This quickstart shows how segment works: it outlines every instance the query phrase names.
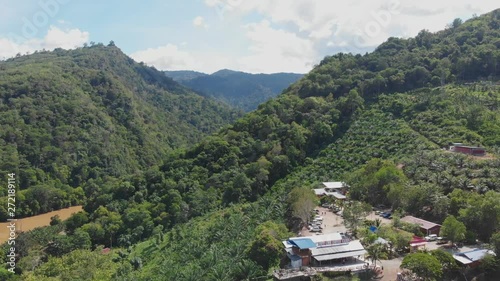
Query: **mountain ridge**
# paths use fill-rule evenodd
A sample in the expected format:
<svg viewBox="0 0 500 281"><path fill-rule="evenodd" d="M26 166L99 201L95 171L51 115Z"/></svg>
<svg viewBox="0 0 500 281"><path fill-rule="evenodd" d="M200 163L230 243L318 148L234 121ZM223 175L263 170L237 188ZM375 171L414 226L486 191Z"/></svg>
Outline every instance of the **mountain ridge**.
<svg viewBox="0 0 500 281"><path fill-rule="evenodd" d="M258 105L276 96L294 82L303 77L303 75L294 73L254 74L226 69L222 69L211 74L207 74L193 71L164 71L164 73L185 86L194 90L203 95L209 96L238 108L240 108L248 112L256 109Z"/></svg>

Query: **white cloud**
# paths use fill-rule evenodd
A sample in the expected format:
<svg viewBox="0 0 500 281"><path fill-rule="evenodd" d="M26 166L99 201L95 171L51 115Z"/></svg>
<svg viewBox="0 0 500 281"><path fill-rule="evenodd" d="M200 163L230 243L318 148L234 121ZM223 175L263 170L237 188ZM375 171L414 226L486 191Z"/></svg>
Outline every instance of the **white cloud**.
<svg viewBox="0 0 500 281"><path fill-rule="evenodd" d="M254 23L246 25L246 35L251 43L249 50L251 54L243 57L238 60L239 69L250 72L306 72L311 69L315 61L317 55L312 41L306 38L301 38L295 34L281 29L273 29L269 21L264 20L259 23Z"/></svg>
<svg viewBox="0 0 500 281"><path fill-rule="evenodd" d="M19 53L24 54L28 52L31 53L37 50L45 49L48 50L52 50L56 48L71 49L80 46L89 41L89 33L76 29L61 29L55 26L50 26L50 27L46 35L42 38L36 38L24 41L22 37L16 37L15 35L5 38L0 38L0 59L4 59L12 57Z"/></svg>
<svg viewBox="0 0 500 281"><path fill-rule="evenodd" d="M56 27L51 26L47 34L43 40L43 48L48 49L60 48L67 49L71 49L80 46L89 41L89 32L83 32L78 29L62 30Z"/></svg>
<svg viewBox="0 0 500 281"><path fill-rule="evenodd" d="M185 51L180 50L176 45L172 44L167 44L167 45L154 48L149 48L145 50L138 51L130 55L133 59L137 61L146 63L148 65L154 66L159 69L164 70L182 70L195 69L199 68L199 65L193 56L189 53Z"/></svg>
<svg viewBox="0 0 500 281"><path fill-rule="evenodd" d="M207 29L209 27L208 24L205 23L205 19L203 17L199 16L197 16L192 22L195 27Z"/></svg>
<svg viewBox="0 0 500 281"><path fill-rule="evenodd" d="M469 17L474 13L481 14L498 8L498 1L488 0L484 1L464 0L446 0L442 1L428 0L413 1L407 0L352 0L348 1L326 0L257 0L251 1L229 0L205 0L206 5L211 7L229 5L225 2L238 2L232 5L230 9L224 9L226 15L230 14L242 16L255 12L270 20L274 24L284 24L288 26L287 30L301 36L305 33L310 38L319 46L324 46L329 42L348 42L347 50L354 52L370 47L375 47L391 36L403 37L414 36L422 29L437 31L442 29L456 17Z"/></svg>
<svg viewBox="0 0 500 281"><path fill-rule="evenodd" d="M222 2L219 0L205 0L205 4L210 7L213 7L221 4Z"/></svg>

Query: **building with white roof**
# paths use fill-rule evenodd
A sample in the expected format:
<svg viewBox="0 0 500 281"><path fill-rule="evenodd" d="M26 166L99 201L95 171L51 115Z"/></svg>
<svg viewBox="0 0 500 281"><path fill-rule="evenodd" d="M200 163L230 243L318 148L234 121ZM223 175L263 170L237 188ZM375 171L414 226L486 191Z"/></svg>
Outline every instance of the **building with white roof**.
<svg viewBox="0 0 500 281"><path fill-rule="evenodd" d="M367 252L358 240L352 241L339 233L330 233L328 234L318 235L303 237L292 237L285 241L282 241L293 268L297 268L302 266L315 265L321 266L324 263L332 263L339 262L346 259L359 257L365 254Z"/></svg>
<svg viewBox="0 0 500 281"><path fill-rule="evenodd" d="M342 200L346 199L346 195L347 189L349 186L344 182L323 182L323 188L314 189L315 194L320 197L323 196L330 196Z"/></svg>
<svg viewBox="0 0 500 281"><path fill-rule="evenodd" d="M474 267L478 265L483 258L488 254L492 255L496 255L493 251L486 249L475 249L470 251L459 253L457 253L453 255L454 259L464 266L470 267Z"/></svg>

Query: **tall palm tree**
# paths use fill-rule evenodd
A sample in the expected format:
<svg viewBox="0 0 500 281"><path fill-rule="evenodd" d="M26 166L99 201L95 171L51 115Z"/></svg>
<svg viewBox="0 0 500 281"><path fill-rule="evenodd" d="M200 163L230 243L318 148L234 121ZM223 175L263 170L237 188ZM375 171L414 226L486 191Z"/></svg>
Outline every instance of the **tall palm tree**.
<svg viewBox="0 0 500 281"><path fill-rule="evenodd" d="M376 268L376 263L378 259L379 261L382 253L383 253L384 249L384 245L379 243L377 243L370 245L367 249L368 257L373 263L374 261L374 265Z"/></svg>

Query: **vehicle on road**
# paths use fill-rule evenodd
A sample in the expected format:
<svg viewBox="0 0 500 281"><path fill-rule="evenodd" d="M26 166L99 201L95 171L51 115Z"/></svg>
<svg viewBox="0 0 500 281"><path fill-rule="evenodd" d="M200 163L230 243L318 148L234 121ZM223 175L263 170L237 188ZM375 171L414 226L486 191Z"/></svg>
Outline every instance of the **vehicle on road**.
<svg viewBox="0 0 500 281"><path fill-rule="evenodd" d="M436 234L430 234L430 235L423 238L427 241L436 241L438 237Z"/></svg>

